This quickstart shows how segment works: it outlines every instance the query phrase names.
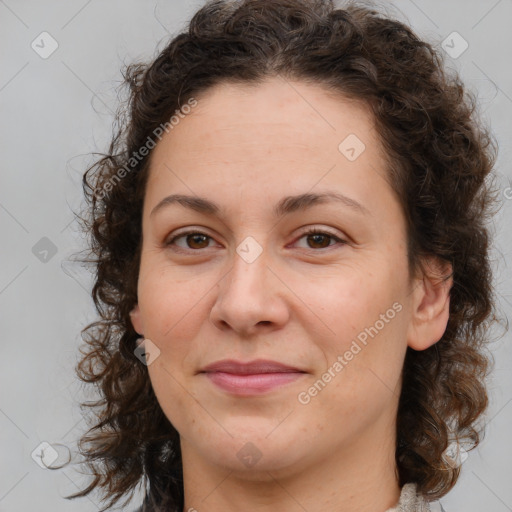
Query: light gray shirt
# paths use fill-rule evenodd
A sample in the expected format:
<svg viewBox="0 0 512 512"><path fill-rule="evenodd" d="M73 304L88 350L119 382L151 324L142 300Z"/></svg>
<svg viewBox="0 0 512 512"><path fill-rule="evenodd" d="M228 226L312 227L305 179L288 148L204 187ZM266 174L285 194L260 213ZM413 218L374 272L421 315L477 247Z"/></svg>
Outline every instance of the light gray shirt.
<svg viewBox="0 0 512 512"><path fill-rule="evenodd" d="M422 495L417 493L417 487L416 483L408 483L403 486L401 492L398 504L393 507L385 511L388 512L446 512L439 501L432 502L428 502Z"/></svg>
<svg viewBox="0 0 512 512"><path fill-rule="evenodd" d="M446 512L439 501L432 502L428 502L422 495L417 493L417 483L408 483L403 486L400 495L399 502L393 507L386 510L385 512ZM151 506L144 508L144 504L134 512L150 512L156 510Z"/></svg>

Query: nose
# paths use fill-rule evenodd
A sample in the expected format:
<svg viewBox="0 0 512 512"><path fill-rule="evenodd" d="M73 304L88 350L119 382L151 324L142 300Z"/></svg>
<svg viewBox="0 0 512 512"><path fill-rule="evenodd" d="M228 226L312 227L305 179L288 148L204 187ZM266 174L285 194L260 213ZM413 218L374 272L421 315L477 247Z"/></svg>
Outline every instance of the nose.
<svg viewBox="0 0 512 512"><path fill-rule="evenodd" d="M216 327L224 331L232 329L241 337L249 337L264 331L281 329L289 319L289 310L287 306L286 295L287 288L269 266L264 251L255 261L247 262L236 252L234 256L232 268L218 284L218 294L210 314L210 320Z"/></svg>

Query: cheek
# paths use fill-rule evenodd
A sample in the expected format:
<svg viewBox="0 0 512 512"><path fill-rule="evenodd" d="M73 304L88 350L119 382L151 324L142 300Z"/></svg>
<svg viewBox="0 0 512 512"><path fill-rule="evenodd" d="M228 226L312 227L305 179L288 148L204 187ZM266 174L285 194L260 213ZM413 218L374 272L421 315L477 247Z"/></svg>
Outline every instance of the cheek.
<svg viewBox="0 0 512 512"><path fill-rule="evenodd" d="M327 276L309 276L308 280L297 280L294 286L294 290L314 317L314 323L323 327L328 333L329 345L336 340L341 350L351 340L366 328L375 324L386 311L390 310L386 319L396 316L392 306L399 296L396 285L384 272L375 272L351 267L342 269Z"/></svg>
<svg viewBox="0 0 512 512"><path fill-rule="evenodd" d="M400 375L406 348L407 314L403 295L399 292L399 280L390 278L390 273L369 272L364 275L352 271L351 276L341 276L330 280L328 285L320 288L311 286L309 292L304 288L301 293L308 297L307 307L316 314L315 324L322 328L318 331L312 327L309 335L323 355L324 368L318 370L322 372L330 370L330 375L324 374L327 380L331 378L334 385L329 384L330 389L337 389L333 403L337 402L337 397L344 396L350 403L350 397L358 395L358 389L364 395L364 389L373 389L374 385L391 389L395 387Z"/></svg>
<svg viewBox="0 0 512 512"><path fill-rule="evenodd" d="M141 276L139 290L139 305L147 330L146 336L152 338L160 345L164 346L172 340L181 340L185 338L191 338L201 327L199 315L205 316L203 301L208 300L208 292L216 282L205 274L194 279L184 279L182 274L178 277L175 272L149 272Z"/></svg>
<svg viewBox="0 0 512 512"><path fill-rule="evenodd" d="M300 401L304 417L311 416L332 431L333 437L339 434L335 431L342 424L349 438L365 427L370 427L383 414L389 414L397 400L400 392L400 381L406 346L401 340L403 336L403 324L398 312L389 322L384 324L372 322L370 326L360 330L352 329L353 336L345 332L330 344L325 339L321 348L324 353L326 365L302 391ZM396 312L391 308L390 318ZM340 318L340 333L343 326ZM354 322L360 319L351 317Z"/></svg>
<svg viewBox="0 0 512 512"><path fill-rule="evenodd" d="M153 364L148 367L149 375L153 390L161 408L167 418L178 431L181 434L188 430L185 426L185 422L195 421L193 419L197 414L195 410L196 402L191 395L181 383L183 379L169 366L164 353L161 353L162 357L158 358Z"/></svg>

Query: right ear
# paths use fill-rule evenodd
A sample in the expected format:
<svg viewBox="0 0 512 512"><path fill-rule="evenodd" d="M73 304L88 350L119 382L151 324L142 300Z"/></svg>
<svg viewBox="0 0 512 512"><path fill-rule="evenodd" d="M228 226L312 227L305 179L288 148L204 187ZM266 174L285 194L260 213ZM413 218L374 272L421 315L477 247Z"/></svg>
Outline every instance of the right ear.
<svg viewBox="0 0 512 512"><path fill-rule="evenodd" d="M139 306L138 304L131 310L130 315L132 325L135 331L142 336L144 336L144 329Z"/></svg>

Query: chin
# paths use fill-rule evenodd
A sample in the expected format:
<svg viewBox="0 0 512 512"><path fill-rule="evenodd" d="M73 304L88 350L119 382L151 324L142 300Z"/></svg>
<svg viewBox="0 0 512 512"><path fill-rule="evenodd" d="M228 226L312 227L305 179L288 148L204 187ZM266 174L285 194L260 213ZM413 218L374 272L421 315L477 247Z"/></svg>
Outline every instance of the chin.
<svg viewBox="0 0 512 512"><path fill-rule="evenodd" d="M246 478L256 481L267 481L271 479L269 472L274 476L284 476L298 472L297 464L306 454L303 450L311 451L312 445L304 439L295 439L284 429L278 432L282 425L276 428L276 422L255 418L261 428L256 427L253 420L235 422L224 426L229 433L220 427L214 433L210 430L210 437L206 441L203 436L197 440L196 449L213 464L242 475ZM301 429L296 425L292 432L300 433Z"/></svg>

